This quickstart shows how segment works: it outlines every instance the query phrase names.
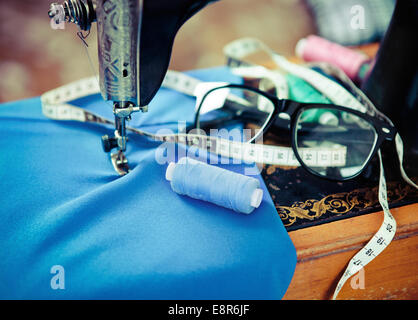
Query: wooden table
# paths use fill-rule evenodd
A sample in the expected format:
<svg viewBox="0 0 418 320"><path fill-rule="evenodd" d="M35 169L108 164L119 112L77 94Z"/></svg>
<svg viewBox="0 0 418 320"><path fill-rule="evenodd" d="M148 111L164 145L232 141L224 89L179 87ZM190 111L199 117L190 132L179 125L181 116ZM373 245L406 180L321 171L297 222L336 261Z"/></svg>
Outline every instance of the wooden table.
<svg viewBox="0 0 418 320"><path fill-rule="evenodd" d="M330 299L339 280L351 258L363 247L379 228L383 220L383 212L377 212L356 217L289 232L291 238L296 248L298 261L293 279L283 299ZM397 222L397 232L391 244L378 256L364 268L364 282L358 277L352 289L350 278L340 292L338 299L360 299L364 300L377 299L418 299L418 203L391 210ZM364 283L364 290L360 287Z"/></svg>

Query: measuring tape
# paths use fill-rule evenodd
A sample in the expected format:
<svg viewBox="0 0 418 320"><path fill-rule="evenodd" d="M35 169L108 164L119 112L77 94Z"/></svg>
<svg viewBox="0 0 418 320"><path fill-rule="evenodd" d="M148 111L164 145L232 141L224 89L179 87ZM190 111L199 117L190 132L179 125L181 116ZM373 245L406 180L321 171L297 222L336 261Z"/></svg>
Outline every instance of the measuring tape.
<svg viewBox="0 0 418 320"><path fill-rule="evenodd" d="M310 64L335 77L343 83L346 87L307 67L292 63L285 58L275 53L261 42L256 39L247 38L232 42L223 49L228 59L228 64L234 73L243 76L266 78L272 81L280 98L288 98L288 88L285 79L278 70L274 71L245 62L244 58L260 50L267 52L280 69L298 76L310 84L334 103L389 120L385 115L381 113L341 70L331 65L324 63ZM243 143L201 134L174 133L170 134L154 134L130 127L126 127L129 131L156 141L178 143L202 149L221 156L242 160L247 163L255 162L275 165L300 166L291 148L259 144ZM96 77L86 78L47 92L41 96L42 108L44 115L54 120L71 120L104 124L113 124L113 122L89 111L69 104L70 101L86 96L100 93ZM392 240L396 230L396 222L389 210L385 178L381 154L379 149L378 154L380 164L379 191L379 202L384 212L384 220L378 231L362 250L357 253L350 261L334 292L333 299L335 299L346 281L371 261L387 247ZM169 70L161 86L195 97L199 100L204 92L201 88L208 85L197 79L179 72ZM300 156L312 159L322 159L321 165L344 166L346 157L346 148L335 149L323 148L305 148ZM403 146L401 138L397 133L395 140L402 177L411 185L418 188L408 177L403 168ZM334 155L323 159L323 154Z"/></svg>
<svg viewBox="0 0 418 320"><path fill-rule="evenodd" d="M132 127L126 127L129 131L156 141L175 143L196 147L224 157L236 159L248 164L256 162L275 165L296 166L300 165L292 149L293 148L261 144L244 143L202 134L186 133L160 134L154 134ZM91 77L71 83L45 93L41 96L42 110L46 117L56 120L69 120L102 124L113 124L113 122L101 116L79 107L69 104L69 102L86 96L101 93L95 77ZM346 147L342 146L338 148L301 148L300 154L303 159L309 159L312 166L344 166L346 159ZM169 70L163 83L164 87L179 91L192 96L197 92L204 95L203 91L199 90L199 86L208 84L179 72Z"/></svg>
<svg viewBox="0 0 418 320"><path fill-rule="evenodd" d="M344 84L346 88L333 81L320 73L301 65L290 62L284 57L276 53L259 40L251 38L244 38L232 42L224 47L224 52L227 58L227 64L234 69L243 65L248 67L249 63L244 61L246 57L259 51L263 51L267 53L275 63L279 69L292 74L304 80L320 92L335 104L351 108L378 117L383 118L391 124L393 123L383 114L379 111L361 90L357 88L344 72L338 68L328 63L312 63L308 65L311 67L318 67L329 75L336 78ZM379 202L384 212L384 217L383 222L376 234L369 241L349 262L343 275L339 281L333 295L332 299L336 299L343 286L350 277L355 274L380 254L391 242L396 232L396 221L390 212L387 197L387 190L382 158L380 150L378 150L378 154L380 166L380 171L378 195ZM396 133L395 142L400 165L401 174L404 180L412 186L418 189L418 187L407 175L403 167L403 144L400 135Z"/></svg>

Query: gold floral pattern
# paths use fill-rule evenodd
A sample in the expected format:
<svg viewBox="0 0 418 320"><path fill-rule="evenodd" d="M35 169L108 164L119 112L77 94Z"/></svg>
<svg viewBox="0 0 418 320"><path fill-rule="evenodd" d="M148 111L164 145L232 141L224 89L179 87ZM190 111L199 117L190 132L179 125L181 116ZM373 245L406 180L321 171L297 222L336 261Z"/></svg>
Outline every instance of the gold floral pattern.
<svg viewBox="0 0 418 320"><path fill-rule="evenodd" d="M287 227L294 224L298 219L313 220L317 219L325 214L330 214L334 216L339 216L347 213L355 209L358 211L361 210L373 208L378 205L378 187L373 188L362 188L347 192L332 194L325 197L319 200L313 199L295 202L290 206L283 206L276 204L276 208L285 226ZM418 192L408 185L397 182L388 183L388 197L389 203L394 204L402 200L408 195L414 194L417 198Z"/></svg>

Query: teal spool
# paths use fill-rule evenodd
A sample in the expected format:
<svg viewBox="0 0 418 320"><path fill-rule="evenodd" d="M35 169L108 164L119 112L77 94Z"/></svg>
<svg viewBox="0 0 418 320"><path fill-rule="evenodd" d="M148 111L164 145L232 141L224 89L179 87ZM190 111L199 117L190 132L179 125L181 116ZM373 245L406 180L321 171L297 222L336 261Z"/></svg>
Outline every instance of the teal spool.
<svg viewBox="0 0 418 320"><path fill-rule="evenodd" d="M289 91L289 99L304 103L312 103L331 104L331 101L305 81L297 76L291 74L287 74L286 79L288 83ZM304 112L302 121L307 122L319 122L324 121L320 119L327 119L328 122L330 118L335 121L335 116L330 115L331 111L327 110L327 111L319 109L315 109Z"/></svg>

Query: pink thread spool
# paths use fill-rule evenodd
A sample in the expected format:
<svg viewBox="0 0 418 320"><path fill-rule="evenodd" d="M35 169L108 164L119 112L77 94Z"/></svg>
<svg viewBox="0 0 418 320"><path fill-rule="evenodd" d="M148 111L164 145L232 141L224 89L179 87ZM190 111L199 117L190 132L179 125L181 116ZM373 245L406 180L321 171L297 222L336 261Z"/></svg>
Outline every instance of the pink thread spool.
<svg viewBox="0 0 418 320"><path fill-rule="evenodd" d="M335 65L342 69L347 75L351 79L355 81L359 80L359 74L360 70L364 65L370 61L369 57L362 53L329 41L318 36L311 35L306 38L299 40L296 46L296 55L308 62L327 62ZM364 69L362 73L364 74Z"/></svg>

